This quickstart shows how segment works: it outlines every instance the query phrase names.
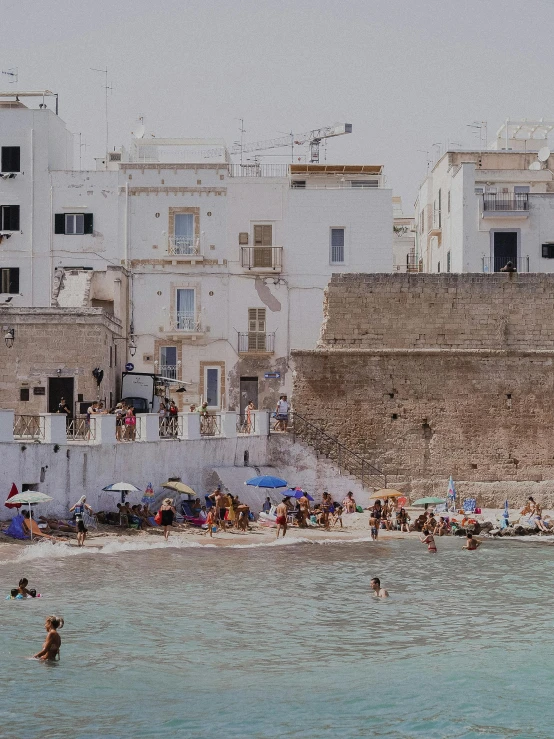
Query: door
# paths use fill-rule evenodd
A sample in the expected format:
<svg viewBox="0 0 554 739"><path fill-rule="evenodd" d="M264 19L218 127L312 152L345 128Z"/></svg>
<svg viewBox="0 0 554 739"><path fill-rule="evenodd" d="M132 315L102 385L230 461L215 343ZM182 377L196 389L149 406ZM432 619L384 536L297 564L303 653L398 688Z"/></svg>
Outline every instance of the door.
<svg viewBox="0 0 554 739"><path fill-rule="evenodd" d="M56 377L50 377L48 381L48 413L57 413L61 398L64 398L68 407L74 416L74 378Z"/></svg>
<svg viewBox="0 0 554 739"><path fill-rule="evenodd" d="M240 377L240 412L241 418L244 417L246 407L250 401L253 401L255 409L258 409L258 377Z"/></svg>
<svg viewBox="0 0 554 739"><path fill-rule="evenodd" d="M175 254L191 254L195 253L194 246L194 215L189 213L183 214L175 214L174 221Z"/></svg>
<svg viewBox="0 0 554 739"><path fill-rule="evenodd" d="M517 255L517 232L501 232L494 232L494 272L498 272L506 265L509 260L516 269L518 264Z"/></svg>

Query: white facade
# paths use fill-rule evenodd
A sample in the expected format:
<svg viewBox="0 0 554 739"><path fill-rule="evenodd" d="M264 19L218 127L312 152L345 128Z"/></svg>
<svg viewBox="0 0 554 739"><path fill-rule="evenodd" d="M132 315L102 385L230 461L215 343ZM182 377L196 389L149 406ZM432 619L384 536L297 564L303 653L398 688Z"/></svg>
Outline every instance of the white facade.
<svg viewBox="0 0 554 739"><path fill-rule="evenodd" d="M393 272L414 272L419 271L418 261L416 257L416 235L415 220L413 216L409 216L403 212L402 199L398 196L392 197L393 205L393 245L392 249L393 267Z"/></svg>
<svg viewBox="0 0 554 739"><path fill-rule="evenodd" d="M486 151L449 151L443 155L421 185L416 203L416 250L419 267L424 272L497 272L510 261L519 272L554 272L554 173L554 159L546 145L546 136L551 127L536 133L534 138L518 139L511 122L507 141L502 129L492 148Z"/></svg>
<svg viewBox="0 0 554 739"><path fill-rule="evenodd" d="M161 375L184 385L186 391L172 396L183 409L206 398L213 409L242 409L252 399L257 407L274 407L280 392L291 391L290 350L314 347L321 327L324 289L333 272L391 272L392 266L391 236L393 223L391 192L384 188L381 166L285 165L230 165L223 141L194 139L133 139L128 153L121 149L97 161L97 171L72 171L70 137L62 121L49 110L0 109L0 145L20 145L23 172L12 179L0 181L1 202L20 204L21 229L1 245L0 268L19 268L20 290L11 294L14 306L76 305L80 283L87 286L87 305L107 305L124 323L124 334L135 343L134 371ZM128 317L116 269L128 276ZM82 271L108 275L109 279L79 279Z"/></svg>

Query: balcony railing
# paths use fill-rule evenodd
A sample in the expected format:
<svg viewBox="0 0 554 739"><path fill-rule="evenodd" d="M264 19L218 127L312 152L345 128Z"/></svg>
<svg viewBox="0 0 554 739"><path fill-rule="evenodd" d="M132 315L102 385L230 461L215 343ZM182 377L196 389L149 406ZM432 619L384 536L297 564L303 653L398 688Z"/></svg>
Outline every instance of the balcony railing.
<svg viewBox="0 0 554 739"><path fill-rule="evenodd" d="M168 438L175 439L182 435L182 417L176 416L172 416L159 417L159 437L166 439Z"/></svg>
<svg viewBox="0 0 554 739"><path fill-rule="evenodd" d="M157 365L157 373L160 377L169 379L178 380L178 377L181 366L180 364L176 365Z"/></svg>
<svg viewBox="0 0 554 739"><path fill-rule="evenodd" d="M168 253L171 255L200 255L200 237L189 237L176 235L168 237Z"/></svg>
<svg viewBox="0 0 554 739"><path fill-rule="evenodd" d="M487 194L483 195L483 211L506 212L508 211L515 212L529 211L529 202L528 193L519 193L513 194L507 193L505 194Z"/></svg>
<svg viewBox="0 0 554 739"><path fill-rule="evenodd" d="M288 164L260 164L254 163L252 164L229 164L229 175L232 177L288 177Z"/></svg>
<svg viewBox="0 0 554 739"><path fill-rule="evenodd" d="M42 416L24 415L14 415L14 428L13 432L14 438L21 439L34 439L43 440L45 431L45 420Z"/></svg>
<svg viewBox="0 0 554 739"><path fill-rule="evenodd" d="M221 435L221 415L219 414L200 416L200 436L217 436Z"/></svg>
<svg viewBox="0 0 554 739"><path fill-rule="evenodd" d="M282 269L282 252L283 248L279 246L253 246L251 247L241 247L241 263L242 267L251 270L261 269L279 271Z"/></svg>
<svg viewBox="0 0 554 739"><path fill-rule="evenodd" d="M237 418L236 427L237 434L251 434L255 433L256 429L256 412L247 413L249 412L245 412L241 414L237 414Z"/></svg>
<svg viewBox="0 0 554 739"><path fill-rule="evenodd" d="M201 333L201 324L197 315L187 312L177 312L174 319L172 321L172 329L190 333Z"/></svg>
<svg viewBox="0 0 554 739"><path fill-rule="evenodd" d="M94 421L92 424L88 422L86 416L78 416L78 417L70 419L67 424L67 437L68 441L84 441L95 440L95 433L96 427Z"/></svg>
<svg viewBox="0 0 554 739"><path fill-rule="evenodd" d="M514 271L527 273L530 272L530 260L528 255L526 256L511 260L506 257L482 257L482 270L484 273L499 272L506 266L509 261L511 261L514 268Z"/></svg>
<svg viewBox="0 0 554 739"><path fill-rule="evenodd" d="M238 333L238 354L255 353L274 353L275 333L247 332L247 333Z"/></svg>

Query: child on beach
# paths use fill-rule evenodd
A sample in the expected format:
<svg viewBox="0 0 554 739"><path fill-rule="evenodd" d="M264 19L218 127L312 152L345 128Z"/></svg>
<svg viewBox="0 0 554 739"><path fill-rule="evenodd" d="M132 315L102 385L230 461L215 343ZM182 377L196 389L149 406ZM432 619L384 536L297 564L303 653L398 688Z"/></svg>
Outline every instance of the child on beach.
<svg viewBox="0 0 554 739"><path fill-rule="evenodd" d="M214 509L212 506L207 513L206 524L207 525L210 538L214 537L213 536L213 529L216 528L215 521Z"/></svg>
<svg viewBox="0 0 554 739"><path fill-rule="evenodd" d="M420 537L420 541L428 545L428 551L431 553L437 553L437 549L435 541L433 536L426 527L422 532L422 536Z"/></svg>
<svg viewBox="0 0 554 739"><path fill-rule="evenodd" d="M481 543L474 539L472 533L467 533L467 536L466 543L462 548L462 549L470 551L476 550L477 548L480 544Z"/></svg>
<svg viewBox="0 0 554 739"><path fill-rule="evenodd" d="M370 529L370 535L372 540L377 540L378 536L378 530L377 519L373 517L370 517L369 521Z"/></svg>
<svg viewBox="0 0 554 739"><path fill-rule="evenodd" d="M50 616L46 619L45 628L47 632L47 636L41 651L34 655L33 658L43 661L54 661L57 657L59 660L59 653L61 645L61 638L56 629L62 628L64 624L64 619L57 616Z"/></svg>

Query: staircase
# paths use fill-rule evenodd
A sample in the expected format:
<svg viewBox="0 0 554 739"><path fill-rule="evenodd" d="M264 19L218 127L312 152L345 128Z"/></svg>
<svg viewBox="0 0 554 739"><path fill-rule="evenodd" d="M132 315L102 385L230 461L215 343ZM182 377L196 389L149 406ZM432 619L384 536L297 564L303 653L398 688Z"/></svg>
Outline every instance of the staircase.
<svg viewBox="0 0 554 739"><path fill-rule="evenodd" d="M385 473L376 467L366 458L347 447L335 437L331 436L318 426L295 411L290 413L288 431L295 442L297 437L311 446L316 453L329 459L338 467L340 471L356 477L361 483L362 487L367 488L379 489L387 487L387 477Z"/></svg>

